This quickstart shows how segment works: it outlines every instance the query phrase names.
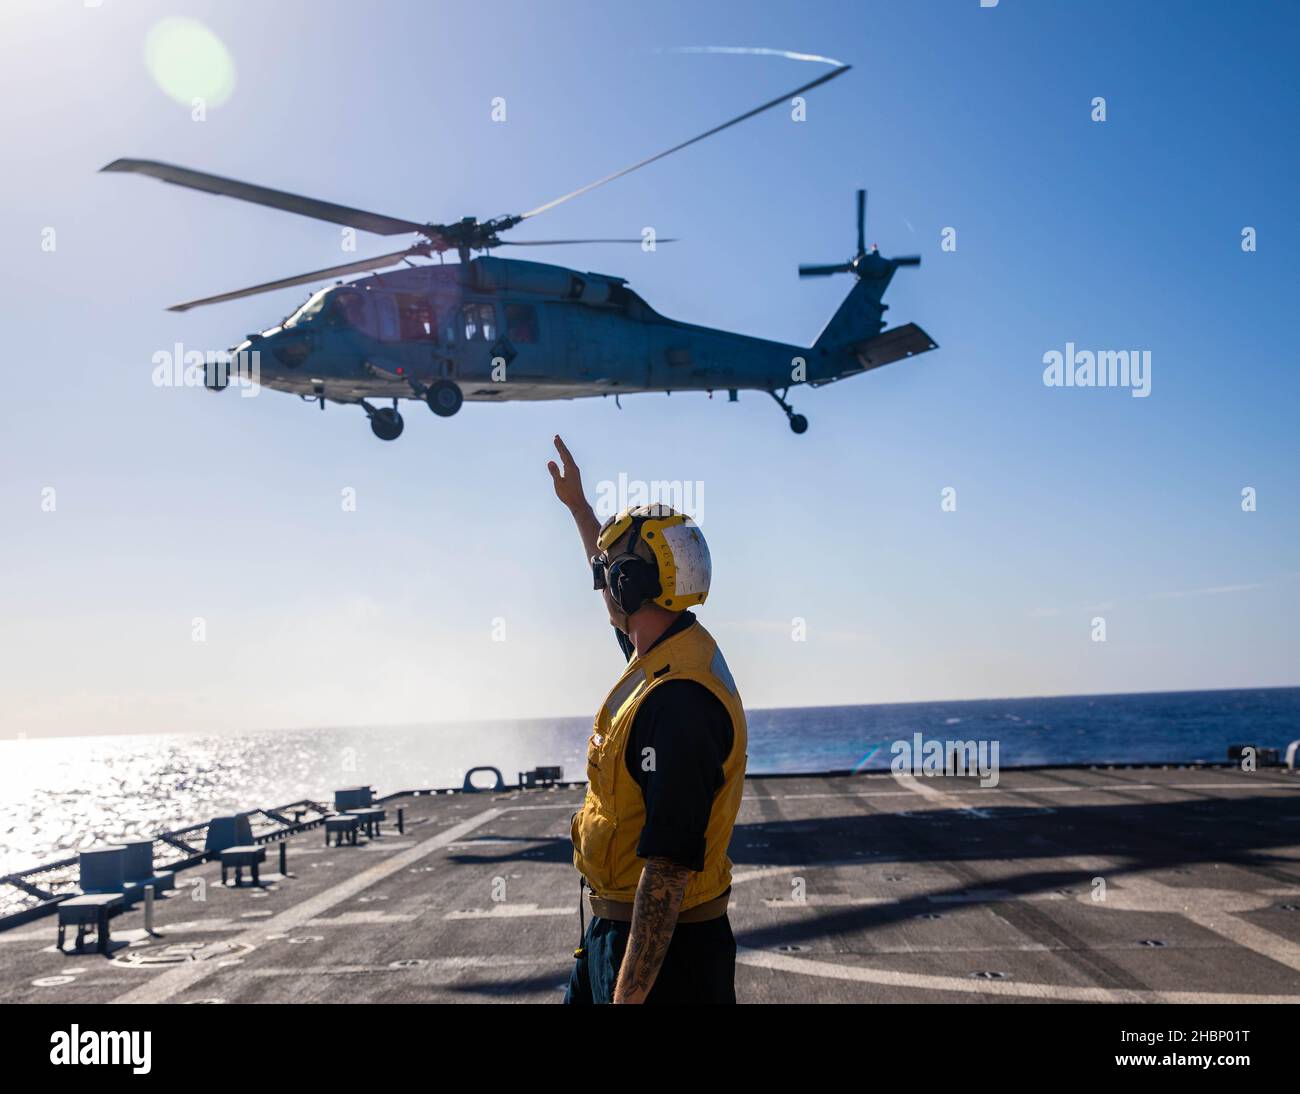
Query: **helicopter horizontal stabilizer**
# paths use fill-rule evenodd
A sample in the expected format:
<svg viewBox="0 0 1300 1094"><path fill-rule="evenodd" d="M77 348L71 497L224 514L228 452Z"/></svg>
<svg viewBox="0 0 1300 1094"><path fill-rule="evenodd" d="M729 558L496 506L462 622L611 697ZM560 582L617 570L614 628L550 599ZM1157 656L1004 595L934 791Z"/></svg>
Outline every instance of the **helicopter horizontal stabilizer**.
<svg viewBox="0 0 1300 1094"><path fill-rule="evenodd" d="M935 349L938 345L924 330L914 323L910 323L885 331L874 337L852 346L864 371Z"/></svg>

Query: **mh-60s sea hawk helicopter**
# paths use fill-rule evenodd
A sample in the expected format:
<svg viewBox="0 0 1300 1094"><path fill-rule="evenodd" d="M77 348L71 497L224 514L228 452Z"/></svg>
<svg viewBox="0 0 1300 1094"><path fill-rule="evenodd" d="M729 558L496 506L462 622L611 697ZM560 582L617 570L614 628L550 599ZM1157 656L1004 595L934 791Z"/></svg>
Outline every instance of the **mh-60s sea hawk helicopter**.
<svg viewBox="0 0 1300 1094"><path fill-rule="evenodd" d="M524 213L479 221L471 216L448 224L421 224L153 161L120 158L101 170L144 174L178 185L248 201L382 235L416 233L421 239L402 250L176 305L173 311L405 264L398 269L319 290L279 325L247 337L231 354L257 353L261 385L312 401L359 405L366 413L376 437L394 441L404 429L397 400L419 397L439 416L453 416L465 401L540 400L629 393L726 390L733 402L741 389L767 392L785 412L793 432L804 433L808 421L784 399L792 385L823 385L937 347L915 323L884 331L882 297L896 269L920 264L919 256L888 259L864 245L865 191L857 191L857 252L843 264L799 267L800 277L853 272L854 287L811 348L775 342L675 321L657 313L620 278L529 261L471 255L501 246L545 246L581 243L643 243L643 239L503 240L500 235L521 222L823 84L849 69L843 65L801 87L681 143ZM460 264L415 265L410 259L457 252ZM218 391L229 381L224 369L209 372L207 386ZM392 399L392 408L373 406L371 400Z"/></svg>

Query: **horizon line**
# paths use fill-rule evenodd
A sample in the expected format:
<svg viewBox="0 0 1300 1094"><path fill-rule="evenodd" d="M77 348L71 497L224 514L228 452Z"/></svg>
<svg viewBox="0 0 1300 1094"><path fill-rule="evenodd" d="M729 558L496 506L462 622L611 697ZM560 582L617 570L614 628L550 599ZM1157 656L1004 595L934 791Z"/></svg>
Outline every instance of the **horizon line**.
<svg viewBox="0 0 1300 1094"><path fill-rule="evenodd" d="M423 727L488 725L494 723L554 722L575 719L590 720L591 714L567 714L429 721L389 722L369 724L287 726L221 730L168 730L89 733L0 735L0 741L71 740L90 738L168 736L238 736L244 734L327 732L401 729ZM1021 702L1051 699L1080 699L1211 694L1235 692L1300 690L1300 683L1290 684L1142 691L1094 692L996 696L971 698L812 704L798 706L746 707L746 714L773 712L902 706L1004 702Z"/></svg>

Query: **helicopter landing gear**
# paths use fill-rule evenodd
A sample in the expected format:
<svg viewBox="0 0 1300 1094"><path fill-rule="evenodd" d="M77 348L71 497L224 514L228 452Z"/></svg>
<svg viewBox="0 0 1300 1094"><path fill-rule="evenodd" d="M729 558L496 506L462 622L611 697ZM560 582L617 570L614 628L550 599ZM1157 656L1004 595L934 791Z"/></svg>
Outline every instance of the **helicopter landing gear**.
<svg viewBox="0 0 1300 1094"><path fill-rule="evenodd" d="M769 390L769 393L786 414L791 430L796 434L803 434L808 429L808 420L804 415L796 413L784 397L789 389L785 388L779 396L775 390Z"/></svg>
<svg viewBox="0 0 1300 1094"><path fill-rule="evenodd" d="M402 433L404 426L404 422L396 407L396 399L392 408L375 408L363 400L361 405L369 417L372 431L380 440L391 441L397 439Z"/></svg>
<svg viewBox="0 0 1300 1094"><path fill-rule="evenodd" d="M457 413L463 402L463 395L458 385L449 380L439 379L429 386L424 393L424 399L432 412L441 417L449 417Z"/></svg>
<svg viewBox="0 0 1300 1094"><path fill-rule="evenodd" d="M225 364L209 360L205 365L204 372L204 387L208 390L214 392L222 392L227 388L229 380L228 368Z"/></svg>
<svg viewBox="0 0 1300 1094"><path fill-rule="evenodd" d="M403 431L404 423L400 413L394 409L388 408L382 408L375 411L370 420L372 431L380 440L391 441L397 439Z"/></svg>

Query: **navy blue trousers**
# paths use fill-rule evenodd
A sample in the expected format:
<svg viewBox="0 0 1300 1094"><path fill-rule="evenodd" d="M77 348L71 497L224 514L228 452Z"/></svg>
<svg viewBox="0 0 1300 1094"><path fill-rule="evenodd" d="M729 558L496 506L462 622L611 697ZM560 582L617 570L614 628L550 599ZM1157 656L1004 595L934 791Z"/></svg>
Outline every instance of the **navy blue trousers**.
<svg viewBox="0 0 1300 1094"><path fill-rule="evenodd" d="M677 925L659 973L646 999L646 1003L735 1003L735 968L736 944L728 917L724 915L713 920ZM594 917L585 933L582 956L575 959L564 1001L568 1004L612 1003L615 986L630 932L631 923Z"/></svg>

